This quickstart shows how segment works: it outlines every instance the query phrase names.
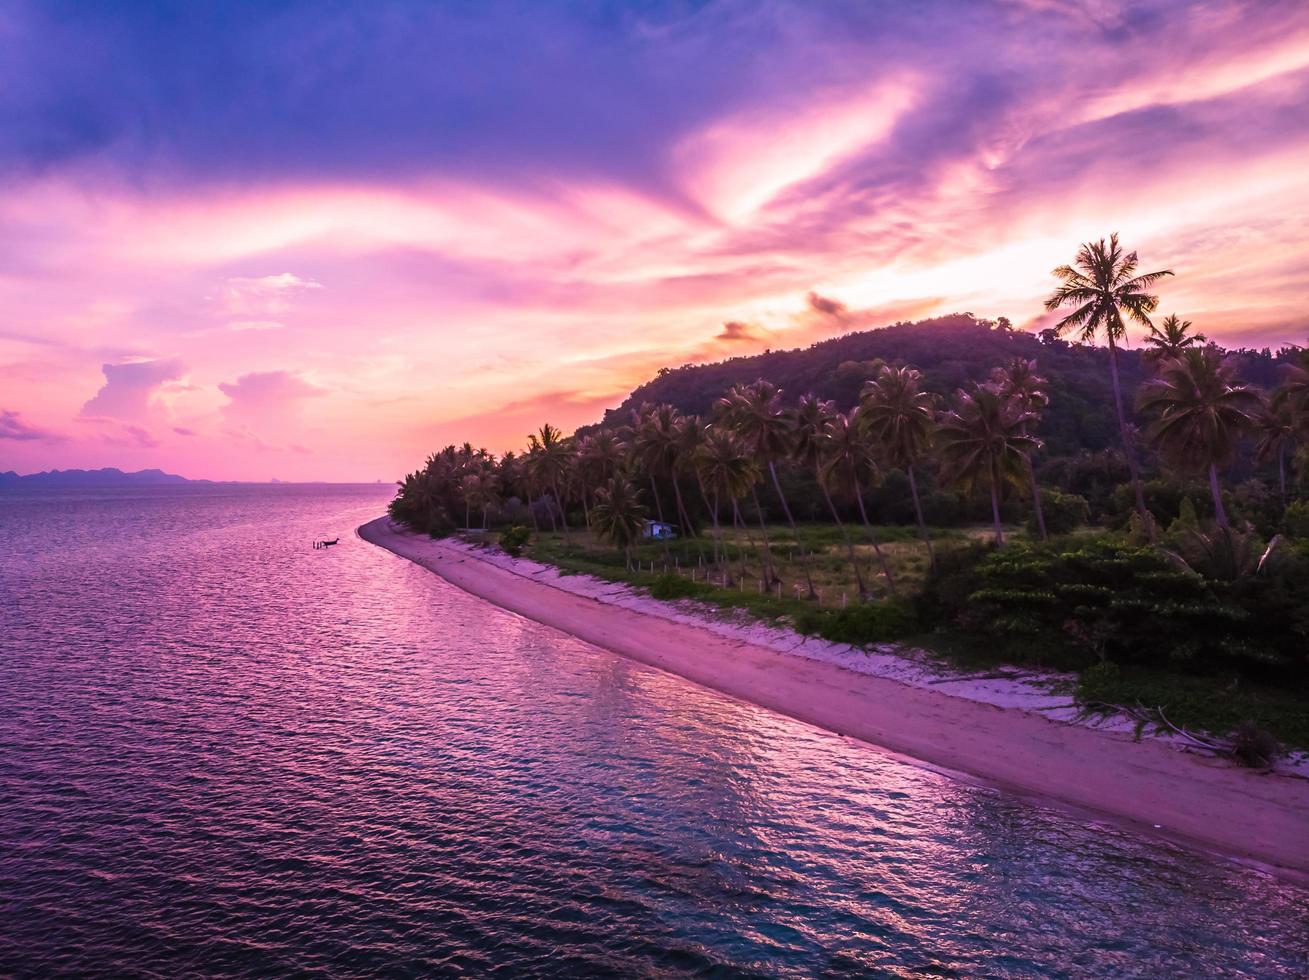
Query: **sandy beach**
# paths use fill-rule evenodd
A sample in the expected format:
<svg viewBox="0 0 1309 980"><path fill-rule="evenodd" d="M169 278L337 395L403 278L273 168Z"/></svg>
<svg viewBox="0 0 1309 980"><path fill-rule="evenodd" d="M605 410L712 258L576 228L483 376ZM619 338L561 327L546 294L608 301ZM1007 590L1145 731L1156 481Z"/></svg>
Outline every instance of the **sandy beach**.
<svg viewBox="0 0 1309 980"><path fill-rule="evenodd" d="M1134 740L1128 726L1075 724L1069 700L1017 682L949 683L894 655L799 650L808 642L781 631L763 629L758 636L696 619L671 606L654 615L649 597L630 602L631 591L609 583L563 587L544 576L514 572L505 556L414 534L381 517L357 529L364 539L439 574L449 582L496 605L605 649L721 692L946 771L1182 843L1264 865L1287 876L1309 881L1309 779L1294 768L1260 774L1207 755L1186 751L1163 739ZM779 645L788 636L792 650Z"/></svg>

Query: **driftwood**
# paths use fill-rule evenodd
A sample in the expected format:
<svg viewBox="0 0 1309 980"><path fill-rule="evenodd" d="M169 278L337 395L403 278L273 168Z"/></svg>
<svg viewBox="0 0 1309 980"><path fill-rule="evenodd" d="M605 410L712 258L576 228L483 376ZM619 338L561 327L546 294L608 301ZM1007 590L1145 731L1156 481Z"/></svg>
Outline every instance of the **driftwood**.
<svg viewBox="0 0 1309 980"><path fill-rule="evenodd" d="M1111 710L1133 719L1141 725L1149 725L1168 730L1192 747L1205 750L1222 756L1240 761L1244 757L1240 746L1235 739L1203 739L1184 727L1176 725L1168 719L1161 705L1151 709L1138 701L1135 707L1106 702L1092 702L1086 707L1098 707ZM1269 757L1267 768L1271 769L1273 760Z"/></svg>

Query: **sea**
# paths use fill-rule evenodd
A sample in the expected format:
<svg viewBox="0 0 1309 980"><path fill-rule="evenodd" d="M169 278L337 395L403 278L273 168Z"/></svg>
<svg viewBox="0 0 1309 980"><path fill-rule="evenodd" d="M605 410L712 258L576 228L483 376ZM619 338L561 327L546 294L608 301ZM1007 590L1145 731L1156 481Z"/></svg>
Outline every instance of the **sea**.
<svg viewBox="0 0 1309 980"><path fill-rule="evenodd" d="M624 659L497 608L356 537L355 528L385 511L387 486L195 486L29 491L0 494L0 976L227 977L637 976L772 977L1302 977L1309 973L1309 891L1256 870L964 782Z"/></svg>

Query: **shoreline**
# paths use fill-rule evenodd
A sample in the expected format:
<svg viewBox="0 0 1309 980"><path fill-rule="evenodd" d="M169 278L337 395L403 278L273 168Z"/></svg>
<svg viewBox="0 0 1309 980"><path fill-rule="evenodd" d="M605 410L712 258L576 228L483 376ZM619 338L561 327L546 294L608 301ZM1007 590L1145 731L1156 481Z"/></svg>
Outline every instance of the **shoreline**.
<svg viewBox="0 0 1309 980"><path fill-rule="evenodd" d="M1290 773L1257 773L1218 759L1183 751L1164 739L1133 740L1130 728L1071 724L1065 710L1068 699L1011 699L1022 684L942 690L950 679L919 682L889 673L897 661L912 670L913 662L884 653L875 669L855 669L828 651L798 653L779 648L766 633L790 637L793 648L805 645L803 638L764 628L759 638L671 610L658 616L624 601L631 591L609 582L597 594L582 594L510 569L466 545L440 541L398 528L385 516L357 528L360 538L424 567L479 598L601 648L730 696L868 744L909 761L1127 826L1132 830L1255 864L1305 884L1309 878L1309 780Z"/></svg>

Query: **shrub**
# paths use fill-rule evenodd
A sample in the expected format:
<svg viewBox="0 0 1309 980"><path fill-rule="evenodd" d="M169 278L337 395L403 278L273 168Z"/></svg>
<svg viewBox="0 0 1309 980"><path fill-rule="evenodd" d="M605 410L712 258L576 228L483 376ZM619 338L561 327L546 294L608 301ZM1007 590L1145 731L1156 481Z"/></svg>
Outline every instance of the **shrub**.
<svg viewBox="0 0 1309 980"><path fill-rule="evenodd" d="M1042 510L1048 533L1052 535L1067 534L1088 523L1090 519L1090 510L1087 500L1079 495L1063 493L1057 490L1042 488L1041 493ZM1027 530L1030 535L1035 536L1039 533L1034 510L1027 519Z"/></svg>
<svg viewBox="0 0 1309 980"><path fill-rule="evenodd" d="M521 556L531 538L531 530L523 525L515 524L501 531L498 538L499 547L507 554L514 557Z"/></svg>
<svg viewBox="0 0 1309 980"><path fill-rule="evenodd" d="M943 615L990 642L1005 642L1013 651L1080 652L1083 664L1110 661L1202 673L1228 669L1256 678L1297 683L1309 669L1309 574L1305 574L1306 559L1290 548L1257 575L1243 569L1232 581L1209 579L1189 567L1178 556L1116 537L1105 536L1039 545L1016 544L979 555L973 568L943 566L927 591Z"/></svg>
<svg viewBox="0 0 1309 980"><path fill-rule="evenodd" d="M796 617L796 626L799 631L817 635L829 641L859 646L896 640L918 632L918 621L912 606L897 600L859 603L835 610L808 610Z"/></svg>
<svg viewBox="0 0 1309 980"><path fill-rule="evenodd" d="M1241 724L1232 734L1232 754L1236 761L1243 766L1254 768L1269 768L1283 752L1283 747L1273 735L1252 722L1248 721Z"/></svg>
<svg viewBox="0 0 1309 980"><path fill-rule="evenodd" d="M1283 517L1283 527L1286 534L1293 538L1309 540L1309 500L1298 500L1291 503L1286 507Z"/></svg>
<svg viewBox="0 0 1309 980"><path fill-rule="evenodd" d="M666 573L658 576L649 587L649 593L654 598L662 600L672 600L686 598L695 598L703 596L713 588L706 583L692 581L679 575L671 573Z"/></svg>

